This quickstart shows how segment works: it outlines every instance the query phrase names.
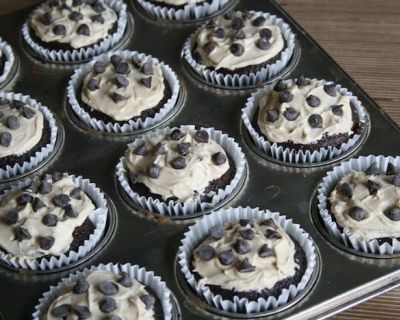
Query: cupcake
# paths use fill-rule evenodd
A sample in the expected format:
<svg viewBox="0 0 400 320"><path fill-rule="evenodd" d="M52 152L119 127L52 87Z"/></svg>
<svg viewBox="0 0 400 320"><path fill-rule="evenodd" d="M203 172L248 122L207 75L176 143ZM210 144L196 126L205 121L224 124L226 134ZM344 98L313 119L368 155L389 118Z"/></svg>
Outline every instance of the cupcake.
<svg viewBox="0 0 400 320"><path fill-rule="evenodd" d="M400 157L368 156L350 160L335 168L327 174L319 188L318 206L325 225L332 236L349 247L366 253L389 254L400 252Z"/></svg>
<svg viewBox="0 0 400 320"><path fill-rule="evenodd" d="M172 319L172 313L171 294L163 281L153 273L137 266L110 264L96 266L71 275L67 278L62 279L56 287L52 287L41 298L33 316L33 320L71 319L142 319L167 320Z"/></svg>
<svg viewBox="0 0 400 320"><path fill-rule="evenodd" d="M188 39L184 46L184 56L191 68L205 80L214 84L227 87L244 87L254 85L266 81L281 71L287 64L292 56L295 44L295 37L287 24L275 16L260 12L236 12L230 11L215 19L211 20L204 25Z"/></svg>
<svg viewBox="0 0 400 320"><path fill-rule="evenodd" d="M197 21L211 15L223 9L233 2L232 0L137 0L137 3L150 15L154 17L169 20Z"/></svg>
<svg viewBox="0 0 400 320"><path fill-rule="evenodd" d="M0 86L5 82L10 75L11 70L14 65L15 58L11 48L5 41L3 41L0 36Z"/></svg>
<svg viewBox="0 0 400 320"><path fill-rule="evenodd" d="M236 208L217 211L199 221L186 233L178 254L179 266L184 278L198 296L213 307L225 311L236 313L261 313L275 308L292 300L305 289L315 271L316 259L313 243L301 228L277 213L248 208Z"/></svg>
<svg viewBox="0 0 400 320"><path fill-rule="evenodd" d="M366 118L365 111L358 99L345 89L332 83L314 79L310 80L301 75L297 80L278 81L272 89L268 87L253 94L247 101L246 108L242 110L242 118L251 136L261 151L281 161L296 163L315 163L334 158L347 151L357 143L361 141L361 137L365 130Z"/></svg>
<svg viewBox="0 0 400 320"><path fill-rule="evenodd" d="M25 268L35 270L53 269L76 261L88 253L98 242L104 232L107 216L107 206L103 194L97 189L95 185L82 178L58 173L35 177L19 183L7 190L0 200L1 205L0 214L0 259L15 268Z"/></svg>
<svg viewBox="0 0 400 320"><path fill-rule="evenodd" d="M122 37L126 27L126 6L123 1L99 0L83 1L85 0L48 0L36 8L29 17L22 30L23 34L25 40L35 53L48 60L60 62L70 62L86 60L94 56L111 49Z"/></svg>
<svg viewBox="0 0 400 320"><path fill-rule="evenodd" d="M195 130L193 126L185 126L178 128L168 128L156 131L139 138L129 145L124 157L120 161L117 167L117 176L121 185L135 204L147 210L161 214L176 215L186 215L212 207L218 204L234 191L244 177L244 169L245 165L244 156L236 142L226 135L212 129L205 129Z"/></svg>
<svg viewBox="0 0 400 320"><path fill-rule="evenodd" d="M127 133L152 126L159 123L167 117L176 105L180 90L180 86L176 75L169 66L150 56L128 51L119 51L104 55L76 70L71 79L67 91L70 104L74 112L81 121L92 128L105 132Z"/></svg>
<svg viewBox="0 0 400 320"><path fill-rule="evenodd" d="M57 125L53 116L49 110L33 99L28 96L12 93L0 93L0 133L0 181L19 175L32 170L40 164L44 162L53 151L56 143L58 130Z"/></svg>

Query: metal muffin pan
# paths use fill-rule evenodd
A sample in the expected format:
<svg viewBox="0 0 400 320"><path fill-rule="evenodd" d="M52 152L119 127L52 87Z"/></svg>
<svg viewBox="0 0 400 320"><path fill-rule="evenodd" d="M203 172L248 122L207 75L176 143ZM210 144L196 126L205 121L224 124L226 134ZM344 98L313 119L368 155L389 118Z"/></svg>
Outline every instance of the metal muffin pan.
<svg viewBox="0 0 400 320"><path fill-rule="evenodd" d="M178 76L185 93L183 104L177 113L161 125L175 126L185 124L217 128L232 137L240 144L247 160L247 176L243 186L225 206L248 206L280 212L301 225L314 240L320 256L320 270L316 275L315 283L303 298L272 316L273 318L298 319L321 318L400 285L400 260L364 257L339 247L326 238L325 228L312 217L315 190L325 173L333 166L339 164L339 160L327 165L310 168L294 168L272 162L258 155L246 141L246 131L241 128L241 111L249 94L250 90L225 90L208 86L192 77L183 64L180 55L184 41L197 29L198 23L157 22L142 14L134 3L128 2L128 8L134 19L133 34L122 44L123 48L150 54L171 66ZM175 318L194 319L224 318L227 314L214 312L197 298L185 292L178 279L175 260L178 248L189 221L174 221L168 217L142 212L131 207L122 197L115 179L115 166L126 149L127 145L136 135L126 136L104 135L76 124L66 112L66 87L75 65L46 64L31 56L24 45L20 35L21 27L32 7L0 17L0 36L11 45L19 63L19 68L6 89L30 95L48 107L61 123L65 133L65 138L56 155L35 173L60 171L83 176L96 183L108 197L110 205L115 207L115 228L103 239L104 243L94 254L76 264L56 273L46 274L34 274L22 270L16 271L0 266L0 314L6 319L29 319L41 295L70 272L101 263L115 262L137 264L153 271L163 279L174 294L179 305ZM273 1L241 0L234 2L234 10L253 10L269 12L283 18L296 34L299 48L298 61L282 72L285 78L293 78L302 73L309 77L334 81L349 89L358 97L368 112L371 120L370 133L362 144L351 156L372 154L393 155L400 149L400 130L357 84L322 50L316 42ZM0 190L4 190L11 182L0 184Z"/></svg>

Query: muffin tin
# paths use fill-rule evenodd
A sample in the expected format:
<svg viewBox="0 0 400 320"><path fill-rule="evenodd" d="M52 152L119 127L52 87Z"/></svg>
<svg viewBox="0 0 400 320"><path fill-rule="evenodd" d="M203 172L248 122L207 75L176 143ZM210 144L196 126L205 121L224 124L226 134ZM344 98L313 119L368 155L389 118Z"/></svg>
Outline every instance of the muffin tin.
<svg viewBox="0 0 400 320"><path fill-rule="evenodd" d="M223 206L248 206L280 212L301 225L310 235L315 242L320 258L320 270L310 291L284 310L274 314L274 318L285 318L308 319L326 316L398 285L400 277L400 260L391 256L378 259L345 249L329 237L316 211L316 190L321 179L332 166L339 164L339 160L324 166L296 168L271 162L257 155L241 123L241 111L251 91L229 90L212 87L195 79L182 62L180 54L184 42L199 24L168 22L158 22L144 16L133 1L128 3L128 10L134 18L134 31L122 44L122 48L150 54L170 65L178 75L182 88L181 105L175 114L162 125L175 126L186 124L216 128L231 136L240 144L247 159L247 176L238 194L228 200ZM126 149L126 145L134 139L133 135L118 136L101 134L82 125L72 118L66 97L66 86L75 66L47 64L30 55L21 37L20 28L33 7L2 16L0 23L1 37L11 45L19 62L18 71L10 83L2 90L11 90L29 95L46 105L53 111L65 133L65 138L57 154L36 173L60 171L83 176L96 183L107 196L110 214L108 230L102 242L94 252L79 263L54 273L40 274L27 271L15 271L0 265L0 314L6 319L30 319L40 296L68 273L101 263L113 262L138 264L162 277L176 298L175 319L202 319L232 316L211 310L195 296L188 293L184 283L180 281L176 271L176 254L189 220L177 221L133 208L125 199L115 178L115 166ZM252 10L268 12L283 18L297 35L298 49L287 69L282 72L284 77L294 78L303 72L307 77L331 80L347 88L357 96L369 113L371 121L370 132L359 147L345 157L370 154L393 155L400 147L400 130L371 99L274 1L241 0L234 3L234 10ZM0 190L6 189L12 181L0 183Z"/></svg>

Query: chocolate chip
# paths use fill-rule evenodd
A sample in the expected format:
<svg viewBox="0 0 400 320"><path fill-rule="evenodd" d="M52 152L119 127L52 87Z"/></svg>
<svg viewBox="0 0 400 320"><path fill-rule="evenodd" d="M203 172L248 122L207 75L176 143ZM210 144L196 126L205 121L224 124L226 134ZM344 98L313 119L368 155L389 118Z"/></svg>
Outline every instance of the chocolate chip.
<svg viewBox="0 0 400 320"><path fill-rule="evenodd" d="M33 118L35 115L35 111L29 108L24 106L24 107L21 108L21 111L24 118L29 119Z"/></svg>
<svg viewBox="0 0 400 320"><path fill-rule="evenodd" d="M328 85L324 85L323 88L326 93L331 96L334 97L336 96L336 88L335 84L330 84Z"/></svg>
<svg viewBox="0 0 400 320"><path fill-rule="evenodd" d="M201 245L197 250L197 252L201 260L206 261L208 261L212 259L215 255L215 251L213 247L209 245Z"/></svg>
<svg viewBox="0 0 400 320"><path fill-rule="evenodd" d="M293 107L287 107L283 114L285 118L289 121L294 121L298 118L299 114L298 110L297 112Z"/></svg>
<svg viewBox="0 0 400 320"><path fill-rule="evenodd" d="M148 78L143 78L140 80L141 84L148 88L151 88L152 82L152 77L146 77Z"/></svg>
<svg viewBox="0 0 400 320"><path fill-rule="evenodd" d="M100 301L99 304L99 309L104 313L110 313L117 309L117 305L115 300L109 297L106 297L106 298Z"/></svg>
<svg viewBox="0 0 400 320"><path fill-rule="evenodd" d="M90 91L95 91L99 89L100 87L100 81L96 79L93 78L88 81L87 86Z"/></svg>
<svg viewBox="0 0 400 320"><path fill-rule="evenodd" d="M219 256L218 257L219 262L223 265L226 266L232 265L236 259L234 252L230 249L222 252L221 252Z"/></svg>
<svg viewBox="0 0 400 320"><path fill-rule="evenodd" d="M44 250L48 250L53 246L55 242L55 238L51 236L39 236L37 240L38 240L39 246L40 248Z"/></svg>
<svg viewBox="0 0 400 320"><path fill-rule="evenodd" d="M250 259L246 257L246 258L241 261L238 265L237 267L238 271L242 273L246 273L255 271L256 267L252 265L251 264L249 260Z"/></svg>
<svg viewBox="0 0 400 320"><path fill-rule="evenodd" d="M65 3L64 4L63 3L61 7L66 10L71 11L72 11L72 7L71 7Z"/></svg>
<svg viewBox="0 0 400 320"><path fill-rule="evenodd" d="M54 183L63 179L64 178L64 174L60 172L54 172L52 175L52 180Z"/></svg>
<svg viewBox="0 0 400 320"><path fill-rule="evenodd" d="M46 207L45 203L40 199L36 197L33 201L32 203L32 207L34 211L35 212L36 212L42 208Z"/></svg>
<svg viewBox="0 0 400 320"><path fill-rule="evenodd" d="M237 43L233 43L230 47L230 52L235 56L239 57L239 56L243 55L244 51L244 47L240 44Z"/></svg>
<svg viewBox="0 0 400 320"><path fill-rule="evenodd" d="M353 196L353 186L348 183L345 183L341 184L339 191L343 196L350 198Z"/></svg>
<svg viewBox="0 0 400 320"><path fill-rule="evenodd" d="M367 183L367 187L369 191L370 195L373 195L377 193L377 192L380 188L380 184L375 182L371 180L368 180Z"/></svg>
<svg viewBox="0 0 400 320"><path fill-rule="evenodd" d="M117 73L125 75L129 74L130 71L128 63L124 62L120 62L116 67L115 70Z"/></svg>
<svg viewBox="0 0 400 320"><path fill-rule="evenodd" d="M400 175L399 173L395 175L393 181L393 185L396 187L400 187Z"/></svg>
<svg viewBox="0 0 400 320"><path fill-rule="evenodd" d="M83 15L78 11L72 11L69 15L69 19L76 22L81 20L83 19Z"/></svg>
<svg viewBox="0 0 400 320"><path fill-rule="evenodd" d="M91 22L96 22L102 24L106 23L105 22L105 21L104 17L100 14L95 14L97 15L93 15L89 18L93 21Z"/></svg>
<svg viewBox="0 0 400 320"><path fill-rule="evenodd" d="M125 97L120 94L116 92L112 92L110 96L111 96L111 99L115 102L113 103L117 103L121 101L125 100Z"/></svg>
<svg viewBox="0 0 400 320"><path fill-rule="evenodd" d="M5 124L9 129L14 130L18 129L20 127L20 123L19 119L15 116L11 116L7 117Z"/></svg>
<svg viewBox="0 0 400 320"><path fill-rule="evenodd" d="M156 301L155 297L153 295L147 294L140 297L141 301L145 304L146 311L147 310L153 307Z"/></svg>
<svg viewBox="0 0 400 320"><path fill-rule="evenodd" d="M261 38L256 41L256 45L259 49L263 50L267 50L272 47L271 43L268 42L268 40Z"/></svg>
<svg viewBox="0 0 400 320"><path fill-rule="evenodd" d="M78 217L78 213L77 212L71 205L67 205L64 210L64 214L63 217L72 218L76 218Z"/></svg>
<svg viewBox="0 0 400 320"><path fill-rule="evenodd" d="M53 32L55 35L64 36L66 35L66 27L64 25L58 24L53 27Z"/></svg>
<svg viewBox="0 0 400 320"><path fill-rule="evenodd" d="M47 25L47 26L51 24L53 20L52 16L49 12L45 12L41 17L40 20L42 24Z"/></svg>
<svg viewBox="0 0 400 320"><path fill-rule="evenodd" d="M81 194L81 189L78 187L74 188L70 193L70 197L76 199L76 200L80 200L82 199Z"/></svg>
<svg viewBox="0 0 400 320"><path fill-rule="evenodd" d="M5 147L8 147L10 144L12 139L12 135L8 132L1 132L0 135L0 144Z"/></svg>
<svg viewBox="0 0 400 320"><path fill-rule="evenodd" d="M133 150L133 153L140 156L144 156L147 155L147 147L145 143L143 143L137 147Z"/></svg>
<svg viewBox="0 0 400 320"><path fill-rule="evenodd" d="M396 166L391 163L388 163L386 171L386 175L396 175L399 171L396 167Z"/></svg>
<svg viewBox="0 0 400 320"><path fill-rule="evenodd" d="M368 175L380 175L380 169L378 168L376 163L372 163L366 170L365 173Z"/></svg>
<svg viewBox="0 0 400 320"><path fill-rule="evenodd" d="M144 73L146 75L153 75L153 65L151 60L150 59L146 61L147 62L143 64L142 69L142 73Z"/></svg>
<svg viewBox="0 0 400 320"><path fill-rule="evenodd" d="M127 272L121 272L121 276L117 281L119 284L127 288L132 287L132 280Z"/></svg>
<svg viewBox="0 0 400 320"><path fill-rule="evenodd" d="M366 215L363 209L357 206L353 207L349 210L349 216L355 220L358 221L364 220L366 217Z"/></svg>
<svg viewBox="0 0 400 320"><path fill-rule="evenodd" d="M32 203L33 201L33 196L29 195L31 194L24 193L23 194L19 196L16 200L16 201L19 206L23 206L27 204L28 203Z"/></svg>
<svg viewBox="0 0 400 320"><path fill-rule="evenodd" d="M181 156L179 156L177 157L171 161L171 164L174 169L179 169L177 170L184 169L186 167L186 163L185 159Z"/></svg>
<svg viewBox="0 0 400 320"><path fill-rule="evenodd" d="M238 239L237 239L234 245L234 248L237 253L241 254L245 254L251 251L251 247L248 241L240 238Z"/></svg>
<svg viewBox="0 0 400 320"><path fill-rule="evenodd" d="M254 238L255 234L255 233L252 229L248 228L248 229L241 230L240 233L241 237L244 239L248 240L252 240Z"/></svg>
<svg viewBox="0 0 400 320"><path fill-rule="evenodd" d="M66 304L62 304L54 308L51 313L52 313L53 316L57 318L65 318L68 316L71 309L70 305Z"/></svg>
<svg viewBox="0 0 400 320"><path fill-rule="evenodd" d="M117 285L115 283L108 281L102 281L104 282L100 282L98 286L99 291L106 295L113 295L117 293L118 293L119 289Z"/></svg>
<svg viewBox="0 0 400 320"><path fill-rule="evenodd" d="M225 30L222 28L217 28L217 29L213 31L212 35L215 37L220 39L224 39L225 37Z"/></svg>
<svg viewBox="0 0 400 320"><path fill-rule="evenodd" d="M77 34L86 36L90 36L90 30L88 25L86 24L81 24L77 29L77 31L76 29Z"/></svg>
<svg viewBox="0 0 400 320"><path fill-rule="evenodd" d="M122 63L123 58L121 56L117 55L112 55L110 59L110 63L114 66L115 69L121 61Z"/></svg>
<svg viewBox="0 0 400 320"><path fill-rule="evenodd" d="M207 42L209 43L204 44L202 48L203 48L204 52L208 55L214 50L216 46L211 42Z"/></svg>
<svg viewBox="0 0 400 320"><path fill-rule="evenodd" d="M167 152L163 144L163 143L160 142L158 143L153 147L153 151L152 151L154 155L163 155L167 153Z"/></svg>
<svg viewBox="0 0 400 320"><path fill-rule="evenodd" d="M305 78L306 77L302 74L301 74L296 81L297 86L299 87L303 87L310 84L310 80Z"/></svg>
<svg viewBox="0 0 400 320"><path fill-rule="evenodd" d="M258 254L261 258L265 258L269 257L274 256L274 253L272 249L267 246L269 245L265 244L261 246L258 252Z"/></svg>
<svg viewBox="0 0 400 320"><path fill-rule="evenodd" d="M181 155L186 156L188 153L189 155L189 150L191 146L191 143L187 142L182 142L184 143L179 143L177 146L178 151Z"/></svg>
<svg viewBox="0 0 400 320"><path fill-rule="evenodd" d="M260 16L253 20L252 24L257 27L261 26L265 23L266 19L264 17Z"/></svg>
<svg viewBox="0 0 400 320"><path fill-rule="evenodd" d="M267 239L276 240L281 239L281 235L276 231L272 229L267 229L266 231L266 235Z"/></svg>
<svg viewBox="0 0 400 320"><path fill-rule="evenodd" d="M317 114L312 114L308 119L308 121L309 125L313 128L321 128L323 123L323 119L321 115Z"/></svg>
<svg viewBox="0 0 400 320"><path fill-rule="evenodd" d="M22 227L16 227L14 230L15 235L15 239L20 242L24 240L28 240L32 238L32 237L28 231L28 230Z"/></svg>
<svg viewBox="0 0 400 320"><path fill-rule="evenodd" d="M99 2L97 2L92 6L94 7L92 7L95 12L97 13L101 13L105 11L105 9L103 5Z"/></svg>
<svg viewBox="0 0 400 320"><path fill-rule="evenodd" d="M212 19L208 21L205 26L207 29L211 29L215 27L216 25L216 24L215 20Z"/></svg>
<svg viewBox="0 0 400 320"><path fill-rule="evenodd" d="M281 79L279 80L278 80L273 89L273 90L277 92L281 92L287 89L287 87L285 83L284 83L282 79Z"/></svg>
<svg viewBox="0 0 400 320"><path fill-rule="evenodd" d="M227 158L224 153L220 152L219 152L212 154L212 159L213 163L217 165L221 165L225 163L227 160Z"/></svg>
<svg viewBox="0 0 400 320"><path fill-rule="evenodd" d="M209 135L207 131L205 130L198 130L194 135L194 140L198 142L199 143L207 143L209 139Z"/></svg>
<svg viewBox="0 0 400 320"><path fill-rule="evenodd" d="M275 109L270 109L268 110L267 110L266 114L266 118L268 122L275 122L279 117L279 111Z"/></svg>
<svg viewBox="0 0 400 320"><path fill-rule="evenodd" d="M155 164L150 164L146 169L146 173L148 177L155 179L159 177L161 171L161 167L159 165Z"/></svg>
<svg viewBox="0 0 400 320"><path fill-rule="evenodd" d="M236 13L234 11L230 10L226 12L223 17L224 17L224 19L228 20L232 20L235 16L236 18Z"/></svg>
<svg viewBox="0 0 400 320"><path fill-rule="evenodd" d="M49 0L48 3L49 6L51 7L55 7L60 5L60 4L59 0Z"/></svg>
<svg viewBox="0 0 400 320"><path fill-rule="evenodd" d="M74 307L73 305L73 310L74 314L78 316L78 320L80 320L89 319L92 315L88 307L86 306L79 305L75 305Z"/></svg>
<svg viewBox="0 0 400 320"><path fill-rule="evenodd" d="M37 189L38 193L43 194L47 194L51 192L53 188L52 185L52 184L45 180L42 180L40 184Z"/></svg>
<svg viewBox="0 0 400 320"><path fill-rule="evenodd" d="M105 63L101 61L98 61L94 64L93 69L96 74L100 74L104 73L106 69L106 65Z"/></svg>
<svg viewBox="0 0 400 320"><path fill-rule="evenodd" d="M292 101L293 97L293 95L288 91L281 91L279 94L279 102L282 103L287 103L291 101Z"/></svg>
<svg viewBox="0 0 400 320"><path fill-rule="evenodd" d="M309 95L306 99L306 101L309 106L314 108L320 106L321 102L321 101L318 97L313 95Z"/></svg>
<svg viewBox="0 0 400 320"><path fill-rule="evenodd" d="M57 207L64 208L68 206L70 202L71 199L70 198L67 194L59 194L55 196L54 196L52 200L53 204Z"/></svg>
<svg viewBox="0 0 400 320"><path fill-rule="evenodd" d="M238 17L235 17L232 19L231 26L233 30L238 30L243 28L244 27L244 23L243 19L242 19Z"/></svg>
<svg viewBox="0 0 400 320"><path fill-rule="evenodd" d="M10 226L15 224L17 223L19 219L19 215L17 211L15 210L10 210L3 216L2 220L5 224Z"/></svg>
<svg viewBox="0 0 400 320"><path fill-rule="evenodd" d="M259 34L260 38L267 40L269 40L272 36L272 32L269 28L265 28L261 30L260 30Z"/></svg>
<svg viewBox="0 0 400 320"><path fill-rule="evenodd" d="M210 237L214 239L214 240L218 240L223 238L225 234L225 231L223 225L219 224L218 224L211 227L209 233L210 231Z"/></svg>
<svg viewBox="0 0 400 320"><path fill-rule="evenodd" d="M243 29L239 29L234 35L234 39L240 40L245 38L245 33Z"/></svg>
<svg viewBox="0 0 400 320"><path fill-rule="evenodd" d="M115 83L118 88L124 87L124 88L128 87L129 83L129 81L125 76L118 74L117 74L115 78Z"/></svg>
<svg viewBox="0 0 400 320"><path fill-rule="evenodd" d="M394 221L400 221L400 208L398 207L394 207L390 209L384 214L391 220Z"/></svg>
<svg viewBox="0 0 400 320"><path fill-rule="evenodd" d="M82 5L83 4L83 0L73 0L72 5L73 6L75 7L76 6Z"/></svg>
<svg viewBox="0 0 400 320"><path fill-rule="evenodd" d="M45 214L47 215L43 216L42 221L43 224L50 227L56 226L58 222L58 217L56 215L52 214Z"/></svg>
<svg viewBox="0 0 400 320"><path fill-rule="evenodd" d="M342 116L343 114L343 108L342 110L343 105L333 105L329 108L331 108L333 114L337 115L338 116Z"/></svg>

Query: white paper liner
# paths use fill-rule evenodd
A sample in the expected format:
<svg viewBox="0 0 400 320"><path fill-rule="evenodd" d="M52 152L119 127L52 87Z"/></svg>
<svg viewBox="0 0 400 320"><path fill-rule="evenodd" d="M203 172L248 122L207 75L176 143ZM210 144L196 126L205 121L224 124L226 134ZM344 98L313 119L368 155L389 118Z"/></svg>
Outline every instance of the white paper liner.
<svg viewBox="0 0 400 320"><path fill-rule="evenodd" d="M18 93L8 92L0 92L0 97L8 99L11 102L15 100L21 101L31 107L40 111L44 115L45 121L47 121L49 125L50 131L50 142L30 157L29 162L25 161L22 165L18 164L18 163L12 166L7 165L5 169L0 168L0 181L14 177L35 169L39 165L47 158L54 149L56 142L58 129L57 124L54 117L48 108L29 96Z"/></svg>
<svg viewBox="0 0 400 320"><path fill-rule="evenodd" d="M184 203L171 201L167 203L163 202L158 199L142 196L132 190L129 183L129 176L128 171L124 165L125 157L121 157L117 165L117 169L116 173L118 181L132 201L143 209L163 215L183 216L206 210L214 207L232 193L238 185L245 172L245 157L238 143L227 135L213 128L200 128L207 131L210 138L218 143L232 159L236 166L236 173L229 185L219 189L217 193L213 195L211 202L201 202L199 198L198 200ZM175 128L163 128L148 133L142 137L140 137L127 146L132 150L143 143L143 138L155 138L159 136L171 133ZM187 125L177 128L183 131L188 130L195 130L195 126Z"/></svg>
<svg viewBox="0 0 400 320"><path fill-rule="evenodd" d="M178 262L180 267L180 271L183 275L188 283L198 295L205 299L208 304L223 311L235 313L247 313L247 314L264 312L278 307L292 300L306 287L312 276L316 266L316 255L313 241L309 238L309 234L304 231L299 225L277 212L272 212L268 210L262 211L257 208L244 207L237 207L218 210L198 220L185 234L178 252ZM223 224L241 219L267 219L272 218L278 224L292 237L298 242L305 252L307 260L307 266L305 272L300 281L297 285L291 284L289 288L283 289L281 295L277 298L270 296L268 299L260 298L256 301L250 301L246 298L241 299L236 295L233 300L225 300L219 295L213 294L207 285L199 286L194 276L190 270L192 252L199 244L204 239L209 235L209 231L212 226L219 224Z"/></svg>
<svg viewBox="0 0 400 320"><path fill-rule="evenodd" d="M2 74L0 74L0 84L6 80L9 75L14 63L15 59L11 46L0 38L0 52L2 52L2 56L0 59L0 63L4 58L4 66Z"/></svg>
<svg viewBox="0 0 400 320"><path fill-rule="evenodd" d="M273 63L266 66L255 73L245 74L224 75L216 70L209 70L206 65L199 64L194 58L192 54L192 49L196 43L198 34L205 26L205 24L194 32L185 42L183 49L183 56L192 69L206 81L216 85L231 88L244 88L248 86L252 86L267 81L282 71L287 66L295 48L295 36L288 25L282 19L268 13L249 11L257 16L262 16L267 20L266 24L275 25L279 27L286 42L286 47L280 54L280 58Z"/></svg>
<svg viewBox="0 0 400 320"><path fill-rule="evenodd" d="M318 206L319 212L330 235L337 240L349 247L362 252L377 254L392 254L400 252L400 241L395 238L392 238L392 246L388 243L384 243L380 245L376 239L368 241L359 238L345 227L341 232L338 226L328 208L328 199L331 192L339 181L342 178L353 170L358 171L365 171L371 164L376 163L381 172L386 172L388 163L393 163L396 167L400 167L400 157L391 157L369 155L350 159L349 161L343 162L329 171L323 179L318 188Z"/></svg>
<svg viewBox="0 0 400 320"><path fill-rule="evenodd" d="M84 244L78 247L78 251L71 250L65 254L58 256L53 256L50 258L44 258L30 259L22 257L16 257L9 253L4 253L0 247L0 259L2 260L12 267L19 269L42 270L53 270L68 265L77 261L92 251L102 237L106 226L108 208L104 195L96 185L83 177L71 175L72 178L75 184L83 190L91 199L96 207L94 211L89 214L89 218L95 227L94 232L90 235L89 239L85 240ZM29 178L14 184L10 189L6 190L2 196L0 196L0 204L4 201L8 195L30 184L31 179ZM68 175L66 172L64 176Z"/></svg>
<svg viewBox="0 0 400 320"><path fill-rule="evenodd" d="M90 46L90 47L72 50L52 50L44 47L37 43L35 43L30 34L28 22L25 22L22 27L22 34L25 41L35 53L45 60L56 62L77 62L86 60L110 50L122 39L126 28L127 21L126 4L121 0L105 0L105 3L109 5L118 15L117 26L117 30L105 38L99 43Z"/></svg>
<svg viewBox="0 0 400 320"><path fill-rule="evenodd" d="M149 14L155 17L168 20L195 21L206 17L222 9L230 0L212 0L211 3L206 2L202 4L187 4L182 8L177 9L173 8L167 8L162 6L162 2L158 5L149 1L143 0L137 0L138 4Z"/></svg>
<svg viewBox="0 0 400 320"><path fill-rule="evenodd" d="M119 275L121 271L128 273L131 278L150 288L157 296L161 303L164 314L164 320L168 320L172 319L172 312L171 293L166 284L160 277L155 275L153 271L147 271L144 267L140 268L138 265L124 264L123 265L119 264L107 263L109 264L102 264L85 269L71 274L67 277L63 278L56 286L51 286L49 291L45 292L39 300L39 304L35 306L35 310L32 316L33 320L39 320L43 318L51 304L54 300L80 279L83 279L96 270L100 270L109 271Z"/></svg>
<svg viewBox="0 0 400 320"><path fill-rule="evenodd" d="M311 151L295 150L281 146L277 143L273 143L269 141L264 137L253 127L252 122L255 116L255 113L258 112L260 100L266 95L267 95L273 90L273 86L270 85L253 93L247 100L245 108L242 109L242 114L241 118L258 150L263 153L271 157L284 162L298 164L308 164L319 163L336 158L351 149L355 144L361 140L362 134L355 134L345 143L344 143L338 148L330 146L326 148L320 148L319 150ZM345 88L341 87L340 85L336 85L336 90L342 95L349 96L359 116L359 122L366 124L366 111L357 97ZM318 80L323 85L328 84L332 84L334 83L323 80ZM283 83L290 83L294 80L284 80Z"/></svg>
<svg viewBox="0 0 400 320"><path fill-rule="evenodd" d="M154 125L162 121L173 109L176 105L180 90L180 86L178 78L174 71L167 65L157 59L145 54L131 51L115 51L100 56L89 63L84 65L75 71L70 80L67 89L67 95L71 106L74 112L79 119L88 126L103 132L122 133L130 133L136 130L146 128ZM105 122L92 117L89 113L80 107L76 94L79 93L84 77L93 69L93 65L98 61L109 62L112 55L119 55L126 59L130 59L135 56L146 61L150 58L154 65L159 65L165 78L171 89L171 96L160 110L152 117L147 117L144 121L140 118L134 121L130 120L122 124L121 123Z"/></svg>

